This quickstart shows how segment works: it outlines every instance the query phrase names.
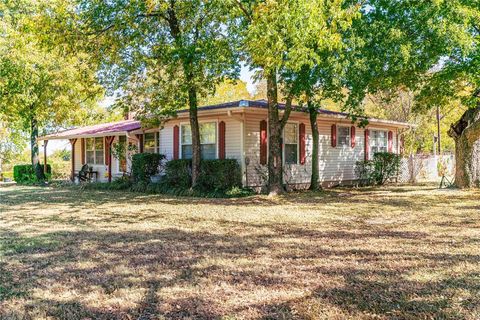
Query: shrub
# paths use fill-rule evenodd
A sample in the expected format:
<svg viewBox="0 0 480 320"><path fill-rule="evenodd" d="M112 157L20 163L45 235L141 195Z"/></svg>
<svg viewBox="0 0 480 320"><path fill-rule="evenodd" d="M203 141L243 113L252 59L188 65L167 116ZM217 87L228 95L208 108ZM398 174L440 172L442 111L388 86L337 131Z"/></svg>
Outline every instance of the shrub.
<svg viewBox="0 0 480 320"><path fill-rule="evenodd" d="M180 159L178 160L172 160L166 163L165 170L165 176L162 181L164 184L173 188L189 189L191 186L191 160Z"/></svg>
<svg viewBox="0 0 480 320"><path fill-rule="evenodd" d="M106 182L95 182L83 184L81 187L82 189L91 190L130 190L131 187L132 189L132 183L128 177L124 176L114 180L110 183Z"/></svg>
<svg viewBox="0 0 480 320"><path fill-rule="evenodd" d="M386 152L374 153L373 160L357 162L355 171L358 179L362 185L383 185L389 180L397 175L399 169L400 163L400 156L396 154Z"/></svg>
<svg viewBox="0 0 480 320"><path fill-rule="evenodd" d="M222 160L203 160L201 163L201 171L197 183L199 189L203 191L224 191L229 190L235 187L241 187L241 169L239 163L234 159L226 159Z"/></svg>
<svg viewBox="0 0 480 320"><path fill-rule="evenodd" d="M201 162L200 175L197 182L197 189L203 192L226 191L236 187L241 187L241 171L240 166L236 160L232 159L225 159L221 160L202 160ZM166 165L165 171L166 175L163 181L164 184L173 188L188 189L191 187L191 160L170 160Z"/></svg>
<svg viewBox="0 0 480 320"><path fill-rule="evenodd" d="M36 168L29 164L24 165L18 165L14 166L13 177L16 182L20 184L26 184L42 182L46 180L50 180L51 176L51 167L48 163L47 168L47 174L44 176L43 171L44 166L41 164L37 164ZM43 178L39 179L38 176L43 176Z"/></svg>
<svg viewBox="0 0 480 320"><path fill-rule="evenodd" d="M158 174L162 165L163 160L166 159L164 155L152 153L139 153L132 156L132 177L135 182L144 182L148 183L151 176Z"/></svg>

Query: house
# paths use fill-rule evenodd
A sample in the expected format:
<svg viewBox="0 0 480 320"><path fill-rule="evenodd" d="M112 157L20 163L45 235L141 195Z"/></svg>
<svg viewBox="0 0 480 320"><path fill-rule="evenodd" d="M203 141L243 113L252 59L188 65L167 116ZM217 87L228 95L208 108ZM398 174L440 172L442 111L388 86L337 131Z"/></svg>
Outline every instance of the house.
<svg viewBox="0 0 480 320"><path fill-rule="evenodd" d="M78 128L40 137L38 140L69 139L72 146L72 175L79 171L83 164L88 164L97 172L99 181L107 181L123 175L131 165L112 157L109 146L118 142L136 145L139 152L152 152L164 154L168 160L192 157L191 139L188 110L182 110L177 112L177 117L167 121L162 128L142 128L140 122L133 119L110 123ZM266 182L268 145L267 118L267 100L242 100L197 108L201 134L201 151L203 159L235 159L241 164L243 185L256 188L264 186ZM366 129L353 125L347 114L325 110L319 110L318 120L319 134L319 177L324 186L350 183L355 180L355 165L357 161L371 158L375 152L384 151L400 153L402 141L401 132L410 126L406 123L376 119L370 119ZM292 111L283 133L283 154L285 182L291 185L308 186L311 174L312 137L308 113L298 110ZM281 103L280 109L286 107Z"/></svg>

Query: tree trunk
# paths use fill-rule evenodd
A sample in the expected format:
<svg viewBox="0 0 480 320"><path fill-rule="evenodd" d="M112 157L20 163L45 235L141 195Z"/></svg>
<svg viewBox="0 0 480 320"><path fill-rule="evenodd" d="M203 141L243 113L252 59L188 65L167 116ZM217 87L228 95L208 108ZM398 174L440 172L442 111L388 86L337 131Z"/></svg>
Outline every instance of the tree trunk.
<svg viewBox="0 0 480 320"><path fill-rule="evenodd" d="M268 109L269 145L268 174L268 190L270 195L276 195L284 192L283 184L282 151L281 145L282 143L282 127L279 119L278 108L278 89L277 85L276 72L273 71L267 74L267 89Z"/></svg>
<svg viewBox="0 0 480 320"><path fill-rule="evenodd" d="M459 188L465 188L478 187L480 178L478 174L480 165L479 163L480 141L480 104L474 109L470 109L465 112L459 121L452 125L448 133L455 141L455 185Z"/></svg>
<svg viewBox="0 0 480 320"><path fill-rule="evenodd" d="M46 178L45 177L43 171L43 170L39 164L39 150L37 138L38 138L38 122L34 115L32 116L30 120L31 130L30 140L31 146L31 160L32 166L36 174L37 178L37 180L42 181Z"/></svg>
<svg viewBox="0 0 480 320"><path fill-rule="evenodd" d="M312 168L310 190L315 191L322 189L319 182L319 133L318 129L317 118L318 112L315 106L309 101L308 103L308 107L310 119L310 123L312 132Z"/></svg>
<svg viewBox="0 0 480 320"><path fill-rule="evenodd" d="M200 135L198 119L197 104L197 95L195 87L191 87L188 92L189 100L189 113L191 130L192 140L192 189L197 185L198 178L200 174L201 149L200 140Z"/></svg>

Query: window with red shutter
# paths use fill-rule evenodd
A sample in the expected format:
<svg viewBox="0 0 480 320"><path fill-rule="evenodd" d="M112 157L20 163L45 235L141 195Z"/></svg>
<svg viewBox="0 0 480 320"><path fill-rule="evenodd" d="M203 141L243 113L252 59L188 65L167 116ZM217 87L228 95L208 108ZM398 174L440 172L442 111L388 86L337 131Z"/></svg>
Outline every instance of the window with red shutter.
<svg viewBox="0 0 480 320"><path fill-rule="evenodd" d="M331 127L331 146L335 148L337 143L337 136L336 138L337 132L336 126L334 123Z"/></svg>

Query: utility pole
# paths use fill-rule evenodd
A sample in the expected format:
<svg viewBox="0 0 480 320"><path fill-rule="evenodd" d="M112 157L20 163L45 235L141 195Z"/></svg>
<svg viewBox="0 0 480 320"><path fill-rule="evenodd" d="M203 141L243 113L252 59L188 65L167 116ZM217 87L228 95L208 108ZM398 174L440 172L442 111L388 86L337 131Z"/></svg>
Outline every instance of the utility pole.
<svg viewBox="0 0 480 320"><path fill-rule="evenodd" d="M436 109L437 127L437 140L438 154L441 155L441 139L440 122L441 118L440 117L440 108L438 105Z"/></svg>

